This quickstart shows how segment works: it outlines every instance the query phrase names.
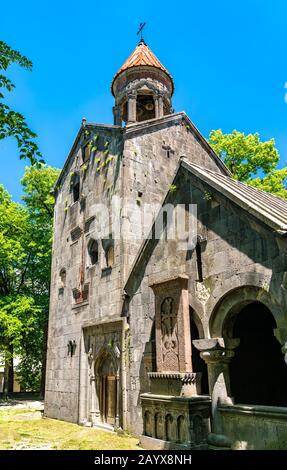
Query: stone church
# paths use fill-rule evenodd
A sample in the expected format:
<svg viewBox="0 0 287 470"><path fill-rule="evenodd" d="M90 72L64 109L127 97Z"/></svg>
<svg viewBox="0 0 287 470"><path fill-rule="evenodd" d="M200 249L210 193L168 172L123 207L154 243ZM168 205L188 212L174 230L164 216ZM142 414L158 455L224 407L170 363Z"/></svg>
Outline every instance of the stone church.
<svg viewBox="0 0 287 470"><path fill-rule="evenodd" d="M151 449L287 449L287 201L233 180L228 170L184 112L173 112L174 79L142 39L133 52L113 78L111 88L114 100L114 125L88 123L84 118L55 187L55 214L45 404L45 416L90 426L98 426L113 430L122 429L140 437L141 446ZM197 208L193 221L193 238L187 232L188 244L168 235L171 224L169 216L157 225L163 211L159 209L144 226L144 237L137 236L139 224L133 213L151 204L172 207L171 214L179 206L185 217L190 206ZM125 236L114 236L113 221L115 211L120 226L125 226ZM114 199L120 201L117 211L112 209ZM154 236L156 225L161 236Z"/></svg>

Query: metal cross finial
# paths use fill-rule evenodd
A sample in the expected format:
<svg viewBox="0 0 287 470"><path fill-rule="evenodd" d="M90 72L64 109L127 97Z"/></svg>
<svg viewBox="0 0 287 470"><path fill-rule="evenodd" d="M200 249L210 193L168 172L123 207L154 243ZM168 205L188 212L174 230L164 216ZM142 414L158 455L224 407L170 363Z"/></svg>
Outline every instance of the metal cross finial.
<svg viewBox="0 0 287 470"><path fill-rule="evenodd" d="M144 42L143 34L143 30L146 25L145 21L144 23L141 22L139 26L139 31L138 29L137 35L141 35L140 38L140 42Z"/></svg>

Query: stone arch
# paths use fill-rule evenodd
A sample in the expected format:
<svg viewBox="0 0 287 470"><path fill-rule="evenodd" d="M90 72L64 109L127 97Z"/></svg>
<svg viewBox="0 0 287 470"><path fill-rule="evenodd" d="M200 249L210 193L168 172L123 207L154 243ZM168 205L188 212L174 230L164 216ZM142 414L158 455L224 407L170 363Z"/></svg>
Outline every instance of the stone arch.
<svg viewBox="0 0 287 470"><path fill-rule="evenodd" d="M195 324L198 331L198 334L200 339L205 337L204 328L200 317L195 309L190 305L189 307L190 313L190 318Z"/></svg>
<svg viewBox="0 0 287 470"><path fill-rule="evenodd" d="M148 410L146 410L144 414L144 435L151 437L152 437L153 433L153 418L152 413Z"/></svg>
<svg viewBox="0 0 287 470"><path fill-rule="evenodd" d="M189 440L188 439L186 425L186 420L184 416L183 415L179 415L177 419L177 439L179 443L184 443Z"/></svg>
<svg viewBox="0 0 287 470"><path fill-rule="evenodd" d="M94 264L98 263L99 257L99 244L97 240L93 238L90 238L88 242L87 249L89 257L89 263L92 265L96 265Z"/></svg>
<svg viewBox="0 0 287 470"><path fill-rule="evenodd" d="M102 422L114 425L119 412L118 408L119 404L118 402L119 384L119 363L112 349L113 348L103 348L98 355L95 362L95 369L96 391L98 399L100 416Z"/></svg>
<svg viewBox="0 0 287 470"><path fill-rule="evenodd" d="M195 310L190 307L190 334L192 346L192 368L193 372L199 374L200 380L200 391L197 393L204 395L209 395L208 379L207 366L203 359L200 357L200 353L198 349L194 345L193 341L198 340L204 338L204 333L203 326L201 320L197 314Z"/></svg>
<svg viewBox="0 0 287 470"><path fill-rule="evenodd" d="M77 202L80 198L80 175L79 171L75 171L72 175L71 177L70 184L70 188L72 193L73 199L73 203Z"/></svg>
<svg viewBox="0 0 287 470"><path fill-rule="evenodd" d="M227 341L232 338L232 330L236 316L243 307L251 303L258 301L265 305L270 310L274 317L277 326L282 318L282 313L281 309L269 292L261 287L246 285L228 291L216 304L211 314L209 323L210 333L211 337L222 337Z"/></svg>
<svg viewBox="0 0 287 470"><path fill-rule="evenodd" d="M170 413L165 416L165 430L166 440L168 441L172 441L174 440L173 423L174 420L172 415Z"/></svg>
<svg viewBox="0 0 287 470"><path fill-rule="evenodd" d="M66 286L66 274L67 276L66 268L64 267L62 267L59 273L60 280L61 284L61 288L67 287Z"/></svg>
<svg viewBox="0 0 287 470"><path fill-rule="evenodd" d="M163 425L163 418L161 412L156 412L155 415L154 420L155 418L155 435L156 439L162 439L164 438Z"/></svg>
<svg viewBox="0 0 287 470"><path fill-rule="evenodd" d="M233 341L236 338L237 347L235 349L234 356L231 360L229 368L231 393L235 403L246 403L256 405L279 406L286 406L287 402L287 367L282 353L280 344L274 335L274 330L276 326L276 322L271 310L264 304L260 300L242 304L240 311L226 317L225 323L223 326L223 332L226 331Z"/></svg>

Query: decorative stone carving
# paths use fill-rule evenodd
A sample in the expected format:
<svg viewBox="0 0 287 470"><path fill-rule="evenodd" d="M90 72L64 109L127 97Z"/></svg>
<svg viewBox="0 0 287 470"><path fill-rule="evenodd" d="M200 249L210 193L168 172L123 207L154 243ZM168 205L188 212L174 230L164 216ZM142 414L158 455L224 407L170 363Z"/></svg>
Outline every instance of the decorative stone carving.
<svg viewBox="0 0 287 470"><path fill-rule="evenodd" d="M163 301L161 307L161 321L162 343L162 364L164 370L179 370L178 355L178 335L177 320L177 316L173 308L174 300L170 297L166 297Z"/></svg>
<svg viewBox="0 0 287 470"><path fill-rule="evenodd" d="M206 288L203 283L199 282L198 281L195 285L196 296L201 303L206 304L208 300L210 297L210 289Z"/></svg>
<svg viewBox="0 0 287 470"><path fill-rule="evenodd" d="M156 333L156 350L157 372L192 372L191 355L190 320L189 317L188 283L188 276L182 275L156 284L151 286L155 294L155 311Z"/></svg>
<svg viewBox="0 0 287 470"><path fill-rule="evenodd" d="M141 395L141 400L143 409L144 425L144 432L140 440L143 447L147 449L207 449L207 436L210 431L209 419L210 411L210 398L206 397L195 396L189 399L182 400L175 397L164 397L157 395L145 393Z"/></svg>

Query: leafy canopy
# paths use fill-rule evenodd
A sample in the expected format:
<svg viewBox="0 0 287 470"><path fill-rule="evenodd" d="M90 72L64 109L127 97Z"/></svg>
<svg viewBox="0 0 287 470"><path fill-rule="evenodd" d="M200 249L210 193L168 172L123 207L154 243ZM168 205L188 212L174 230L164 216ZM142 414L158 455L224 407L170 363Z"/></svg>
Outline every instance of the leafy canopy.
<svg viewBox="0 0 287 470"><path fill-rule="evenodd" d="M215 151L223 161L231 173L233 178L246 183L264 191L270 192L277 196L287 199L287 191L285 186L287 175L287 168L280 169L276 169L280 156L278 151L275 146L275 139L262 142L258 133L245 135L244 133L235 130L229 134L224 134L220 128L211 132L209 136L209 142Z"/></svg>
<svg viewBox="0 0 287 470"><path fill-rule="evenodd" d="M0 140L8 137L12 137L16 139L20 154L20 159L29 159L32 165L40 163L44 163L40 152L38 146L35 141L36 135L28 126L23 115L18 112L11 109L8 105L4 103L4 91L11 92L15 87L14 83L2 72L6 71L11 64L16 64L28 70L32 70L32 63L29 59L22 55L17 51L13 50L10 46L3 41L0 41Z"/></svg>
<svg viewBox="0 0 287 470"><path fill-rule="evenodd" d="M51 191L59 174L59 170L43 165L26 168L22 182L25 193L23 197L25 204L16 204L0 184L0 354L5 356L6 364L15 354L21 360L17 371L23 386L33 389L39 389L44 332L48 317L49 291L51 256L53 209L54 201Z"/></svg>

